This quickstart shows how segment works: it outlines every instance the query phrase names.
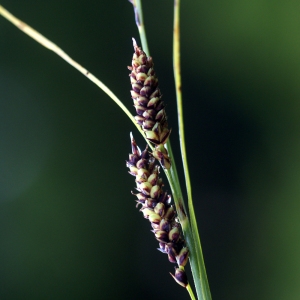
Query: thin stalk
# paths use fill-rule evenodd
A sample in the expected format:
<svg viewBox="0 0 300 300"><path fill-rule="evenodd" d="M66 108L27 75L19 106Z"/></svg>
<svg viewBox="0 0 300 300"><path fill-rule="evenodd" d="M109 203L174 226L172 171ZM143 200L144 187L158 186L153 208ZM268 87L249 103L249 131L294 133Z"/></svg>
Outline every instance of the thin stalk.
<svg viewBox="0 0 300 300"><path fill-rule="evenodd" d="M174 0L174 18L173 41L173 62L175 83L178 114L179 132L179 138L184 171L188 200L188 205L193 237L194 241L193 242L196 252L197 257L194 262L191 262L191 267L195 281L195 285L198 297L198 299L203 299L207 300L211 299L211 295L207 278L203 256L198 229L192 198L192 190L188 166L185 143L185 141L183 111L182 101L181 78L180 53L180 0Z"/></svg>
<svg viewBox="0 0 300 300"><path fill-rule="evenodd" d="M188 216L187 216L180 184L174 158L172 161L172 166L169 171L165 169L165 173L169 182L171 188L175 206L185 239L187 245L190 253L189 260L193 276L193 278L197 293L198 293L197 286L197 282L199 290L200 288L199 284L201 281L201 277L198 265L198 260L196 248L192 230ZM173 158L172 148L170 146L170 142L168 142L167 145L168 152L170 157ZM199 300L206 299L201 296L197 295Z"/></svg>
<svg viewBox="0 0 300 300"><path fill-rule="evenodd" d="M192 290L191 286L188 284L186 288L192 300L196 300L196 299Z"/></svg>
<svg viewBox="0 0 300 300"><path fill-rule="evenodd" d="M129 0L129 2L131 2L134 8L135 18L136 23L141 41L143 51L148 55L146 56L150 56L149 51L146 35L145 27L144 25L143 16L142 5L140 0Z"/></svg>
<svg viewBox="0 0 300 300"><path fill-rule="evenodd" d="M103 91L121 108L134 124L145 139L148 142L143 131L139 125L135 121L134 117L122 102L106 85L86 69L79 64L75 61L60 48L55 44L31 27L14 16L3 7L0 4L0 15L1 15L17 27L23 32L39 43L43 46L55 53L80 72L95 84ZM151 148L153 146L149 143L148 143Z"/></svg>

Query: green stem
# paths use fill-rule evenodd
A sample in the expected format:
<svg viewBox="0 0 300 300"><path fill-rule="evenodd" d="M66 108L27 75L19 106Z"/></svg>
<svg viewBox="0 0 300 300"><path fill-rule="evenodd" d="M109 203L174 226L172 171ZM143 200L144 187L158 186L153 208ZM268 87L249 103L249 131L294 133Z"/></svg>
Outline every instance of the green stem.
<svg viewBox="0 0 300 300"><path fill-rule="evenodd" d="M197 253L196 245L194 237L186 211L184 203L181 189L174 159L172 161L172 167L168 170L164 169L171 188L175 206L182 229L190 255L189 254L191 268L194 282L199 300L210 299L210 298L204 296L202 292L202 281L200 265L199 260ZM167 144L167 149L170 157L173 157L171 146L169 141Z"/></svg>
<svg viewBox="0 0 300 300"><path fill-rule="evenodd" d="M183 111L182 101L181 78L180 53L180 0L174 0L174 17L173 40L173 59L174 75L176 91L177 106L178 112L179 134L180 145L183 164L188 200L188 206L193 238L192 245L191 267L198 298L207 300L211 299L211 295L207 278L203 256L200 239L192 198L192 190L188 166L185 143L185 141Z"/></svg>
<svg viewBox="0 0 300 300"><path fill-rule="evenodd" d="M123 103L106 85L78 63L75 61L66 53L59 47L51 41L31 27L19 19L14 16L3 7L0 4L0 15L1 15L10 22L30 37L46 48L52 51L59 56L85 76L91 81L95 84L115 102L123 111L129 118L133 123L142 135L152 150L153 150L152 144L147 140L144 132L140 126L137 123L134 117Z"/></svg>
<svg viewBox="0 0 300 300"><path fill-rule="evenodd" d="M59 47L27 24L18 19L0 5L0 15L1 15L17 27L26 34L39 43L43 46L57 54L59 56L76 69L80 72L95 84L101 89L120 107L136 126L143 136L146 136L142 130L135 120L134 117L127 108L117 96L101 81L86 69L79 64L75 61L66 53Z"/></svg>
<svg viewBox="0 0 300 300"><path fill-rule="evenodd" d="M192 290L191 286L188 284L186 288L192 300L196 300L196 299Z"/></svg>
<svg viewBox="0 0 300 300"><path fill-rule="evenodd" d="M138 28L140 38L143 51L148 55L146 56L150 56L148 45L147 41L145 28L143 18L142 4L140 0L130 0L134 8L135 18L136 24Z"/></svg>

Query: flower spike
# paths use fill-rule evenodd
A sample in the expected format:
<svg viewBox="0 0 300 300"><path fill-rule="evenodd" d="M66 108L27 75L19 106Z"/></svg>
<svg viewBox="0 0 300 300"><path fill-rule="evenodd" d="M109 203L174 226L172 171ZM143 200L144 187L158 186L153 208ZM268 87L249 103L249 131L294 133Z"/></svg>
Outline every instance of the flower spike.
<svg viewBox="0 0 300 300"><path fill-rule="evenodd" d="M171 204L171 197L167 193L163 191L163 183L161 178L159 178L159 166L155 164L155 159L153 155L148 152L148 147L143 151L140 150L131 134L130 133L132 151L126 164L129 169L129 173L135 177L136 187L139 193L134 195L137 197L137 206L140 205L140 210L143 214L144 218L149 220L153 230L154 235L159 244L158 250L163 253L167 254L168 258L171 263L177 263L179 268L175 268L175 275L172 275L176 282L182 286L186 287L187 283L186 275L184 269L188 259L189 252L185 245L184 239L181 234L180 225L176 221L176 212Z"/></svg>
<svg viewBox="0 0 300 300"><path fill-rule="evenodd" d="M149 141L155 145L155 158L158 159L162 166L167 169L171 168L171 162L167 150L164 146L170 135L171 131L168 127L167 119L164 102L161 100L162 96L158 84L158 80L155 73L152 58L147 56L145 52L139 47L133 38L134 55L133 53L132 64L128 69L131 71L130 75L131 86L132 84L131 96L133 100L137 115L135 117L136 121L142 128L145 131L146 137Z"/></svg>

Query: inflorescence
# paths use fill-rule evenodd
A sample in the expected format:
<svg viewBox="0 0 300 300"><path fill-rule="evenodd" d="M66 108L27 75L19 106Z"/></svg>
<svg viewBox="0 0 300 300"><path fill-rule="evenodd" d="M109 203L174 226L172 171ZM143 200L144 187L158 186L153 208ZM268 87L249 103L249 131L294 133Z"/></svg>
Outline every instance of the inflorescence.
<svg viewBox="0 0 300 300"><path fill-rule="evenodd" d="M135 40L133 39L134 52L132 60L132 65L127 69L131 70L130 77L132 87L131 94L137 114L135 117L136 121L142 128L145 132L146 138L155 145L155 150L153 151L153 155L161 164L164 168L169 169L171 166L171 162L167 150L164 146L168 139L171 131L168 127L167 119L164 102L161 100L162 96L159 88L158 87L158 80L154 68L152 57L148 57L144 51L139 47L137 45Z"/></svg>
<svg viewBox="0 0 300 300"><path fill-rule="evenodd" d="M175 268L175 275L171 274L175 281L184 287L188 285L186 275L184 268L188 260L188 255L189 253L181 234L180 228L180 224L176 222L176 212L171 204L171 197L167 193L163 191L163 183L161 178L159 178L159 166L155 163L155 159L148 150L148 145L143 152L138 147L134 139L131 134L131 141L132 151L127 162L127 166L130 174L136 177L135 179L138 193L134 194L137 198L137 206L141 205L140 211L142 212L145 218L149 220L153 229L152 231L159 243L159 249L162 253L166 253L170 262L178 264L178 268Z"/></svg>

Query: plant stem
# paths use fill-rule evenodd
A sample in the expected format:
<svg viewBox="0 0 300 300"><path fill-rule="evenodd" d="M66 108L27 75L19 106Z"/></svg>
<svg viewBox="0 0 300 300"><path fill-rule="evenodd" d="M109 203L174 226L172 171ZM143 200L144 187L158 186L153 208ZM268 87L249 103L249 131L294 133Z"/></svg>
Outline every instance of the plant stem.
<svg viewBox="0 0 300 300"><path fill-rule="evenodd" d="M129 0L132 4L134 8L135 18L136 24L138 28L139 34L141 41L143 51L148 55L146 56L150 56L149 51L146 35L145 27L144 25L143 16L142 5L140 0Z"/></svg>
<svg viewBox="0 0 300 300"><path fill-rule="evenodd" d="M196 300L196 299L192 290L191 286L188 284L186 288L190 296L190 297L192 300Z"/></svg>
<svg viewBox="0 0 300 300"><path fill-rule="evenodd" d="M201 291L201 274L198 259L195 241L190 223L186 211L184 203L181 189L174 159L172 161L172 166L170 170L164 169L171 188L177 213L179 218L183 233L190 253L189 258L190 263L194 282L199 300L209 299L202 296ZM172 150L169 142L167 146L168 152L170 157L173 157ZM198 295L200 290L200 296Z"/></svg>
<svg viewBox="0 0 300 300"><path fill-rule="evenodd" d="M0 15L1 15L17 27L23 32L42 45L55 53L76 69L80 72L95 84L101 89L121 108L134 124L145 139L148 142L143 131L139 125L135 121L134 117L122 102L106 85L86 69L79 64L75 61L60 48L55 44L35 30L31 27L14 16L3 7L0 4ZM150 147L152 145L149 143Z"/></svg>
<svg viewBox="0 0 300 300"><path fill-rule="evenodd" d="M192 249L196 252L191 254L196 255L195 260L191 261L191 266L198 298L207 300L211 299L210 291L206 273L198 229L192 198L192 191L188 166L185 143L184 125L182 101L181 78L180 53L180 0L174 0L174 17L173 40L173 62L175 83L177 104L178 113L179 135L180 145L183 164L188 200L188 206L193 238L193 245Z"/></svg>

